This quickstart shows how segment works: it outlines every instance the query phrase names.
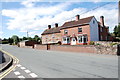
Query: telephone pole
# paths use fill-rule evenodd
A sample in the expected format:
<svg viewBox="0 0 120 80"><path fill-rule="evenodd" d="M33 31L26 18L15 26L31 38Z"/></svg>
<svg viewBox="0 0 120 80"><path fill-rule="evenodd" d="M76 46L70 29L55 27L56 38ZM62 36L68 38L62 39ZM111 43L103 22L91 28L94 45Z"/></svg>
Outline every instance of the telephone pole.
<svg viewBox="0 0 120 80"><path fill-rule="evenodd" d="M27 39L29 37L28 32L27 30Z"/></svg>

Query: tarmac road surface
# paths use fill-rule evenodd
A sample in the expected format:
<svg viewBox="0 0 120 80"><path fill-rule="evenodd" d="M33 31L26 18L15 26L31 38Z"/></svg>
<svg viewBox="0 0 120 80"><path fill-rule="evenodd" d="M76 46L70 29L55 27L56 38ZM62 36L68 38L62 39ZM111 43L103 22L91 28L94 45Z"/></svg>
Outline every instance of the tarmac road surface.
<svg viewBox="0 0 120 80"><path fill-rule="evenodd" d="M4 45L2 45L2 49L17 57L20 61L20 63L18 65L20 64L35 74L37 77L42 78L118 78L118 57L114 55L106 55L87 53L77 53L65 52L55 51L39 50L27 48L20 48L16 46ZM22 73L19 74L23 74L22 71L19 71L18 68L15 69ZM14 71L13 73L15 73ZM12 73L11 74L12 76Z"/></svg>

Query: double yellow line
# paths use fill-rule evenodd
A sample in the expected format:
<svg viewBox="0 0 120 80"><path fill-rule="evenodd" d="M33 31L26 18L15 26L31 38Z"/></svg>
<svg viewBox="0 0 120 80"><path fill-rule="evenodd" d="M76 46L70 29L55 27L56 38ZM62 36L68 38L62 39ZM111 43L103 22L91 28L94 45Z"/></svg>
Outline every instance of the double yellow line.
<svg viewBox="0 0 120 80"><path fill-rule="evenodd" d="M16 64L14 65L13 65L2 73L1 75L0 73L0 80L6 76L8 74L14 69L16 68L16 66L19 62L19 60L14 56L7 52L3 50L0 50L1 51L9 56L13 59L13 64Z"/></svg>

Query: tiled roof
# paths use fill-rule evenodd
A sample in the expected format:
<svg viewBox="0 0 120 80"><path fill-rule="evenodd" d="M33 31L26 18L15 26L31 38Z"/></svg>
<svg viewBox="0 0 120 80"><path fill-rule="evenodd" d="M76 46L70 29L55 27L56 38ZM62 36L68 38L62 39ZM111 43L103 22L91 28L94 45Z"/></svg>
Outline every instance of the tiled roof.
<svg viewBox="0 0 120 80"><path fill-rule="evenodd" d="M56 27L58 28L55 27L54 28L48 29L45 30L41 35L49 34L56 33L60 33L60 27Z"/></svg>
<svg viewBox="0 0 120 80"><path fill-rule="evenodd" d="M86 18L80 19L77 21L73 20L75 21L65 22L61 27L61 29L73 27L79 25L84 25L89 23L94 16L91 16Z"/></svg>
<svg viewBox="0 0 120 80"><path fill-rule="evenodd" d="M86 18L80 19L77 21L73 20L75 21L66 22L60 27L55 28L57 27L55 27L50 29L46 29L41 35L49 34L56 33L60 33L60 29L68 28L73 27L80 25L84 25L89 23L94 16L91 16Z"/></svg>

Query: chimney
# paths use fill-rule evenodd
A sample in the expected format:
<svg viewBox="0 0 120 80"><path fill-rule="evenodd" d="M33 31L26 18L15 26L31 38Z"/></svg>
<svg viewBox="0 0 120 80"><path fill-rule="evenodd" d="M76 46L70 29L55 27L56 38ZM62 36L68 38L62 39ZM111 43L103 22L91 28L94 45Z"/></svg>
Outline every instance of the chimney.
<svg viewBox="0 0 120 80"><path fill-rule="evenodd" d="M103 27L104 27L104 16L100 16L100 22Z"/></svg>
<svg viewBox="0 0 120 80"><path fill-rule="evenodd" d="M58 23L55 23L55 27L57 28L58 27Z"/></svg>
<svg viewBox="0 0 120 80"><path fill-rule="evenodd" d="M80 18L80 15L76 15L76 20L77 22Z"/></svg>
<svg viewBox="0 0 120 80"><path fill-rule="evenodd" d="M51 25L48 25L48 29L51 29Z"/></svg>

